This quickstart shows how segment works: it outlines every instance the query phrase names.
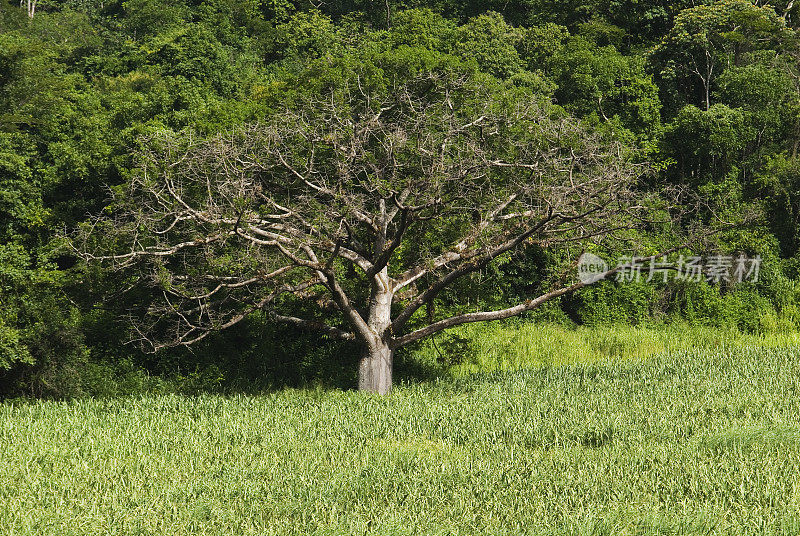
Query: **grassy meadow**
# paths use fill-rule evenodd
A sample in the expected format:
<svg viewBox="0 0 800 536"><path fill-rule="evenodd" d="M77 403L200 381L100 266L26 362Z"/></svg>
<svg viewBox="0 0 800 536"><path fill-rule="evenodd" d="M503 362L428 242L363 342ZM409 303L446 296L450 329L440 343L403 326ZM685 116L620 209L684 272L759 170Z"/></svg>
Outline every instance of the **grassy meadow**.
<svg viewBox="0 0 800 536"><path fill-rule="evenodd" d="M0 406L0 534L7 535L328 535L705 534L800 534L800 350L789 337L750 337L701 332L616 329L570 330L530 327L531 333L497 332L461 345L470 354L451 366L452 374L439 380L401 385L387 398L326 389L282 390L260 396L170 395L59 402L8 402ZM426 346L420 349L420 359L436 360L437 350ZM536 341L549 337L549 346L536 347Z"/></svg>

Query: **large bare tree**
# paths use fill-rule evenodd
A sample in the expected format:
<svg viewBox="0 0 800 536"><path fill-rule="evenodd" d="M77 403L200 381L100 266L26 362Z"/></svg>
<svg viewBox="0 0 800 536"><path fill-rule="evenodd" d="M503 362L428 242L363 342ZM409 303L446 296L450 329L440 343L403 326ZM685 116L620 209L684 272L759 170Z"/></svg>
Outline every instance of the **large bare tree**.
<svg viewBox="0 0 800 536"><path fill-rule="evenodd" d="M496 95L465 75L424 73L382 89L371 88L358 76L334 92L310 98L262 122L202 141L168 134L148 140L138 173L124 190L119 190L105 214L89 222L73 241L87 259L107 261L120 270L135 270L141 282L156 288L160 297L136 323L141 339L153 349L195 343L215 331L232 326L255 311L266 310L272 319L333 337L359 341L364 351L359 366L359 389L386 394L391 389L393 353L399 348L456 325L513 317L582 287L584 283L566 281L524 302L500 310L471 311L444 318L429 318L420 311L447 287L528 243L552 249L597 242L638 225L645 205L637 184L645 169L624 145L606 141L548 104L508 92ZM286 313L286 301L303 299L307 315Z"/></svg>

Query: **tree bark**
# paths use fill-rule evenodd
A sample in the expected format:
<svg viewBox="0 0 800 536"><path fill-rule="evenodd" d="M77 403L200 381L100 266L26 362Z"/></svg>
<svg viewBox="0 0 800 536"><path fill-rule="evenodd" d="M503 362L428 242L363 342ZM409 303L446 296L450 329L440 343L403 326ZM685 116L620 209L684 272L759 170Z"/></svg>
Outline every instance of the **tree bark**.
<svg viewBox="0 0 800 536"><path fill-rule="evenodd" d="M393 351L390 344L389 326L391 325L391 308L393 297L392 286L388 276L388 270L385 266L373 279L370 297L368 324L371 334L365 344L359 366L359 390L384 395L391 391L392 379Z"/></svg>
<svg viewBox="0 0 800 536"><path fill-rule="evenodd" d="M371 344L366 346L363 352L359 365L359 370L358 387L360 391L369 392L384 395L390 392L392 384L392 376L393 352L387 343L380 341L383 344Z"/></svg>

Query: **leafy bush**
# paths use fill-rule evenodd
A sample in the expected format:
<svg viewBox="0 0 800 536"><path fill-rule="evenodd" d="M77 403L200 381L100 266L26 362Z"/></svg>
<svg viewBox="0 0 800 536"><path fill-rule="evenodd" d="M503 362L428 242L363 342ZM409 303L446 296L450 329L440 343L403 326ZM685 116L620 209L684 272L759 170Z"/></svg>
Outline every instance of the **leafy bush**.
<svg viewBox="0 0 800 536"><path fill-rule="evenodd" d="M639 324L652 318L653 308L657 295L655 287L643 282L635 282L619 284L609 281L602 281L594 285L582 289L566 302L565 308L574 315L575 320L580 324L593 325L617 323L632 324Z"/></svg>

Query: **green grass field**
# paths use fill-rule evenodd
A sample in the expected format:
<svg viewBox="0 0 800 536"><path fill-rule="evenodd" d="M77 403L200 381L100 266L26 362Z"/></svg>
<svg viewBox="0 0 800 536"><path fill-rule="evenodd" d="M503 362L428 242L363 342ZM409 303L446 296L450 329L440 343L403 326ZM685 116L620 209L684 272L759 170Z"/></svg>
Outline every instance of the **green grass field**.
<svg viewBox="0 0 800 536"><path fill-rule="evenodd" d="M438 534L800 534L800 348L762 339L693 350L674 348L666 352L596 351L598 358L560 365L547 358L531 370L466 375L474 359L461 362L462 378L401 386L386 398L329 390L285 390L262 396L167 396L64 402L8 403L0 406L0 535L124 535L327 534L331 535ZM609 333L595 332L594 344L609 344ZM634 344L628 335L619 335L618 344ZM658 343L642 341L641 346L658 350Z"/></svg>

